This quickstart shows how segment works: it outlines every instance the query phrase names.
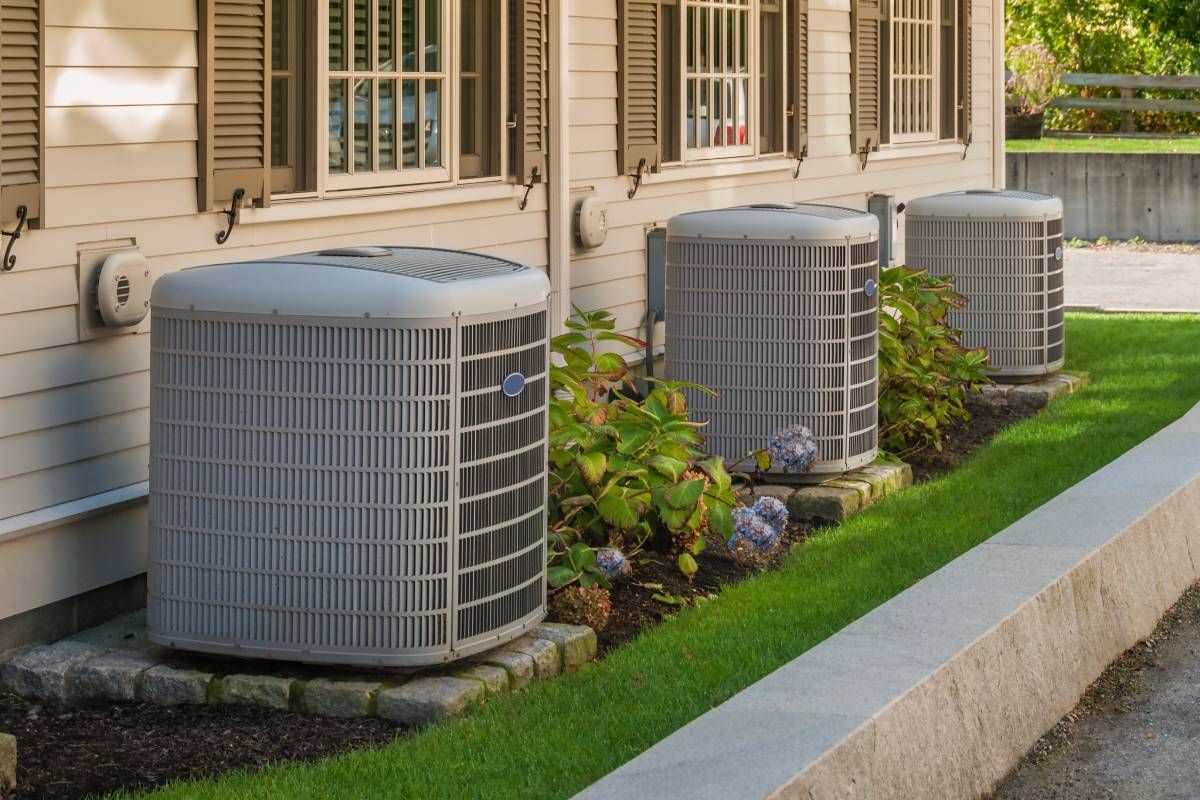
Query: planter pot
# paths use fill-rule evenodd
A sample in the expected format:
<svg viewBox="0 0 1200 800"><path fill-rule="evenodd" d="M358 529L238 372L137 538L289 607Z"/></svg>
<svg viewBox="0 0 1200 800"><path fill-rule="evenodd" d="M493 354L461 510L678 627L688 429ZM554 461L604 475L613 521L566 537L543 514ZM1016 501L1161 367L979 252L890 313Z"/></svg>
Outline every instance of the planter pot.
<svg viewBox="0 0 1200 800"><path fill-rule="evenodd" d="M1011 114L1006 114L1006 138L1011 139L1041 139L1044 127L1044 113L1030 114Z"/></svg>

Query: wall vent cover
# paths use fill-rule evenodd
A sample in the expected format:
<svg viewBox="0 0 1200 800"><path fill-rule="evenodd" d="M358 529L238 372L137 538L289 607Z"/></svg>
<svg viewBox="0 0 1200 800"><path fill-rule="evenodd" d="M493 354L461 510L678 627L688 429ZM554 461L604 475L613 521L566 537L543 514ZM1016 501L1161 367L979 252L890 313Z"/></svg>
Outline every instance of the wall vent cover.
<svg viewBox="0 0 1200 800"><path fill-rule="evenodd" d="M666 366L668 378L691 381L714 389L718 397L695 392L689 401L696 417L709 423L704 432L708 451L735 460L766 446L772 434L800 423L813 430L822 452L813 474L841 473L873 461L877 454L877 376L879 247L877 217L863 212L833 207L800 205L788 208L741 208L685 214L670 221L667 237L667 331Z"/></svg>
<svg viewBox="0 0 1200 800"><path fill-rule="evenodd" d="M970 348L987 347L995 377L1014 379L1031 378L1059 371L1065 359L1063 229L1063 207L1059 198L1025 191L996 190L956 192L913 200L905 212L907 266L929 270L932 275L954 275L956 289L969 299L965 308L951 313L949 323L963 330L963 344Z"/></svg>
<svg viewBox="0 0 1200 800"><path fill-rule="evenodd" d="M151 640L162 645L220 654L351 665L414 666L445 662L503 643L530 629L544 617L548 328L548 283L541 272L498 262L498 272L441 284L397 273L350 268L331 258L299 257L186 270L163 277L154 288L151 342L151 546L148 613ZM423 251L394 249L391 260L417 260ZM256 294L253 312L246 312L246 292ZM520 391L509 382L519 372Z"/></svg>

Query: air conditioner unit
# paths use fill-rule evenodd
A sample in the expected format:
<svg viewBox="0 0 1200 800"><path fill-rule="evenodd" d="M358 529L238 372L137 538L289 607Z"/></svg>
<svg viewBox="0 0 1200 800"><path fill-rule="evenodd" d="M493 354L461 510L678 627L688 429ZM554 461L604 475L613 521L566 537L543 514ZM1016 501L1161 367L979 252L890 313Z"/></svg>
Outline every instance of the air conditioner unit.
<svg viewBox="0 0 1200 800"><path fill-rule="evenodd" d="M832 206L775 204L685 214L670 220L667 233L666 368L669 379L690 381L716 390L718 397L693 392L690 406L696 417L709 423L704 432L708 451L732 461L766 447L773 433L800 424L812 429L821 453L810 474L840 473L871 462L877 454L879 222L872 214Z"/></svg>
<svg viewBox="0 0 1200 800"><path fill-rule="evenodd" d="M156 644L218 654L338 664L408 666L446 662L503 643L536 625L544 616L549 283L538 270L482 255L421 248L352 248L283 258L185 270L159 279L152 294L149 636Z"/></svg>
<svg viewBox="0 0 1200 800"><path fill-rule="evenodd" d="M1057 197L1023 191L976 190L944 194L911 201L905 213L907 266L927 270L933 275L953 275L956 289L969 299L965 308L950 314L949 323L963 330L963 345L972 348L987 347L996 378L1014 380L1035 378L1061 370L1065 357L1063 271L1063 204Z"/></svg>

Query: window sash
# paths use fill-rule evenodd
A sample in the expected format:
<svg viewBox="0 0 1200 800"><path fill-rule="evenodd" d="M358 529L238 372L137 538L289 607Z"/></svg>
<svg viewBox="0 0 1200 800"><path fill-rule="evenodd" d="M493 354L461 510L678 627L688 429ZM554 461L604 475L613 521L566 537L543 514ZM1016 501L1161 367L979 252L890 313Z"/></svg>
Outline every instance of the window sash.
<svg viewBox="0 0 1200 800"><path fill-rule="evenodd" d="M759 153L759 121L761 114L759 92L759 32L761 8L759 0L683 0L678 22L678 60L680 64L678 86L678 148L684 162L725 158L753 156ZM727 98L732 87L732 110L724 108L729 103L721 102L719 118L713 113L718 109L712 98L714 87L722 87ZM712 131L719 120L722 144L712 144ZM729 30L729 19L735 20L734 31ZM783 59L777 69L784 70ZM712 20L720 20L719 27Z"/></svg>
<svg viewBox="0 0 1200 800"><path fill-rule="evenodd" d="M892 4L889 17L888 90L890 143L897 144L936 141L940 139L942 93L945 89L941 77L941 0L886 0Z"/></svg>

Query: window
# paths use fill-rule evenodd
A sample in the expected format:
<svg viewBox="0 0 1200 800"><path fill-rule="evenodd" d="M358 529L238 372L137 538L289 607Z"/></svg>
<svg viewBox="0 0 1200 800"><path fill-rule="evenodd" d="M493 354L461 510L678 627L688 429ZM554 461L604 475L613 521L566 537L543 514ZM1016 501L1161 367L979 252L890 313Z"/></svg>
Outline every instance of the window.
<svg viewBox="0 0 1200 800"><path fill-rule="evenodd" d="M447 85L444 0L331 0L329 5L328 90L328 188L335 189L449 180L450 174L445 161Z"/></svg>
<svg viewBox="0 0 1200 800"><path fill-rule="evenodd" d="M892 45L890 55L890 142L899 143L936 139L939 133L938 116L941 110L936 98L940 39L934 36L939 27L939 10L934 0L886 0L892 4L889 41Z"/></svg>
<svg viewBox="0 0 1200 800"><path fill-rule="evenodd" d="M621 162L625 173L657 169L664 163L769 154L800 153L807 138L807 103L798 96L807 89L797 70L807 69L807 0L622 0L618 9L620 56Z"/></svg>
<svg viewBox="0 0 1200 800"><path fill-rule="evenodd" d="M898 145L945 140L970 142L970 0L852 0L853 17L852 100L854 148L864 158L882 143Z"/></svg>
<svg viewBox="0 0 1200 800"><path fill-rule="evenodd" d="M271 196L320 197L329 193L495 179L509 171L514 179L528 180L532 168L544 169L544 0L219 0L201 0L200 203L202 209L227 208L231 196L240 188L245 203L269 204ZM504 48L506 23L512 28Z"/></svg>

